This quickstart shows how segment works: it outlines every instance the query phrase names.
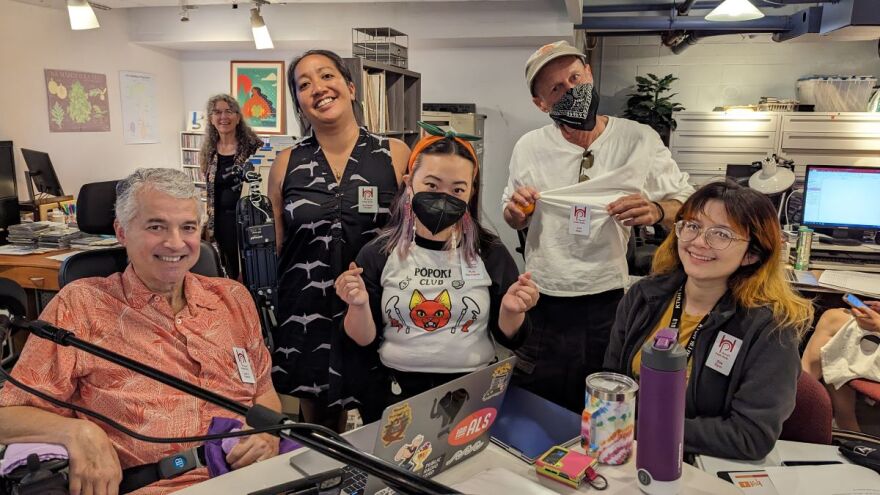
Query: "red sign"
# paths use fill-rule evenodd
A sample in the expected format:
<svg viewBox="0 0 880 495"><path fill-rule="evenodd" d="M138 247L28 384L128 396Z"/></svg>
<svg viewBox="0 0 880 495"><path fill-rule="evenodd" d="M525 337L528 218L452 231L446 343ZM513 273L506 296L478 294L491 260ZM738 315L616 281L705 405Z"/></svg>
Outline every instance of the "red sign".
<svg viewBox="0 0 880 495"><path fill-rule="evenodd" d="M454 427L449 434L448 441L450 445L457 446L466 444L474 440L487 431L494 422L497 416L497 410L494 408L483 408L473 413L465 418Z"/></svg>

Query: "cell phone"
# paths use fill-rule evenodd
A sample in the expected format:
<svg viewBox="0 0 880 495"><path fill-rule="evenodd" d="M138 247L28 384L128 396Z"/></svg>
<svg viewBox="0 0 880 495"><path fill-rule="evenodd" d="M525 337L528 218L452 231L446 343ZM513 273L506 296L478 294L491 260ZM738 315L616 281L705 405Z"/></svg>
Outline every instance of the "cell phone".
<svg viewBox="0 0 880 495"><path fill-rule="evenodd" d="M867 307L866 304L854 295L850 293L846 293L843 297L844 302L848 304L853 307L861 309Z"/></svg>
<svg viewBox="0 0 880 495"><path fill-rule="evenodd" d="M293 481L249 493L248 495L320 495L338 494L341 490L343 481L345 481L345 473L342 468L337 468ZM296 456L292 456L290 462L292 465Z"/></svg>
<svg viewBox="0 0 880 495"><path fill-rule="evenodd" d="M787 467L796 466L811 466L820 465L839 464L843 463L839 461L784 461L780 464Z"/></svg>

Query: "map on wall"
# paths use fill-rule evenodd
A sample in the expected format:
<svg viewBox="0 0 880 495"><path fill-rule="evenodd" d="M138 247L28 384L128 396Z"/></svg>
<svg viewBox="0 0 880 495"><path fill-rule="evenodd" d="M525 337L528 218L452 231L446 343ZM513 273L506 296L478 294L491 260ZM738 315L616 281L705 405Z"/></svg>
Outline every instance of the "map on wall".
<svg viewBox="0 0 880 495"><path fill-rule="evenodd" d="M126 71L120 71L120 92L122 113L124 144L142 144L159 142L158 137L158 129L157 106L154 80L152 74Z"/></svg>
<svg viewBox="0 0 880 495"><path fill-rule="evenodd" d="M51 132L110 132L109 103L107 92L106 75L101 74L62 70L44 69L47 92L49 127Z"/></svg>

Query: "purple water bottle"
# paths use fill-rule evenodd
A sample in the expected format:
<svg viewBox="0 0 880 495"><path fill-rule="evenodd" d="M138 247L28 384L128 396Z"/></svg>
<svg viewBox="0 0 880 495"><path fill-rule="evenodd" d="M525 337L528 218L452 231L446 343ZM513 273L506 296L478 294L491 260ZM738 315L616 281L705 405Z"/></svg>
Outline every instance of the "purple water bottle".
<svg viewBox="0 0 880 495"><path fill-rule="evenodd" d="M638 403L636 465L640 490L651 495L673 495L679 493L682 468L687 358L687 353L677 341L678 333L675 329L665 328L657 333L653 341L642 346L642 359L640 367L640 395Z"/></svg>

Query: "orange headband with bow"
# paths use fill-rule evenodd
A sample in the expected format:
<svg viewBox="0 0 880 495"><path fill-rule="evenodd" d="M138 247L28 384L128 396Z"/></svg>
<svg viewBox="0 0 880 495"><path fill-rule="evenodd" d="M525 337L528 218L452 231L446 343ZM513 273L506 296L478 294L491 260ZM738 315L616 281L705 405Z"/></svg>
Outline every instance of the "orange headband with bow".
<svg viewBox="0 0 880 495"><path fill-rule="evenodd" d="M452 138L466 149L472 158L475 165L475 178L479 169L479 162L472 144L468 141L476 141L482 139L481 137L462 133L458 133L452 130L446 131L434 125L419 121L418 125L424 129L429 135L420 139L413 149L410 156L407 169L409 174L413 174L413 169L417 158L426 148L439 141L446 138Z"/></svg>

